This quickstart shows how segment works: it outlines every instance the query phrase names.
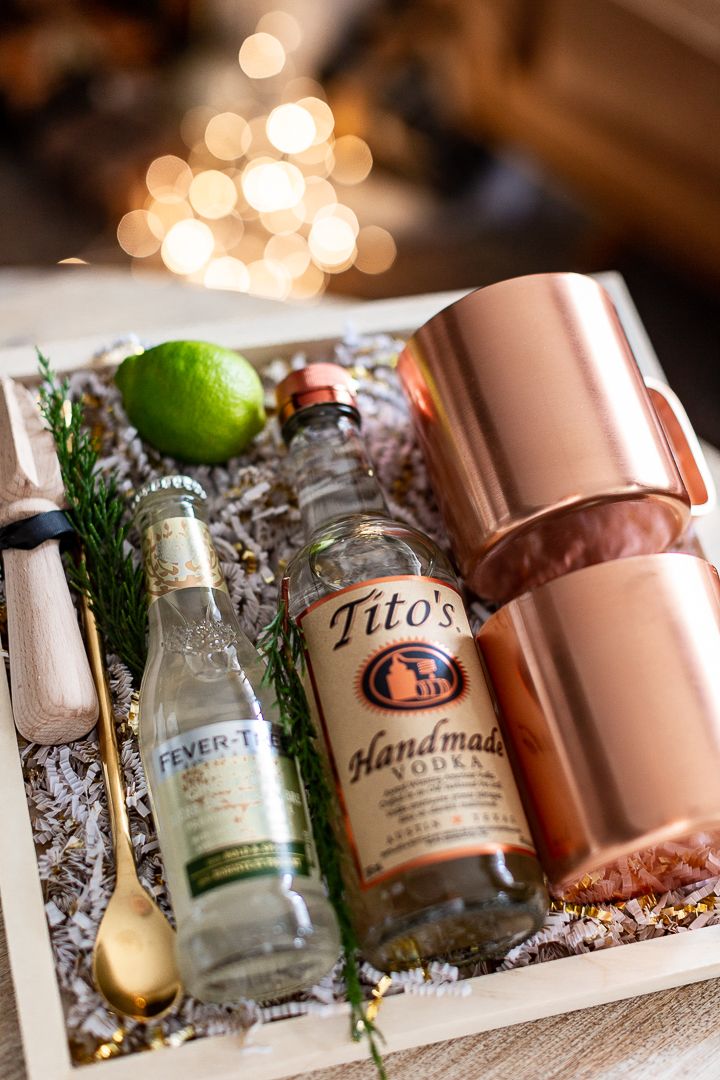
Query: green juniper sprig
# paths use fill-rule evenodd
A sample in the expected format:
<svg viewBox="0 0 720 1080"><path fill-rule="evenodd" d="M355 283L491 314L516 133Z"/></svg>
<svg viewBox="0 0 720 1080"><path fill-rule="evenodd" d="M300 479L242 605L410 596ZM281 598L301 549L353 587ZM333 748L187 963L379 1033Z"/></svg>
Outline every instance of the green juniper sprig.
<svg viewBox="0 0 720 1080"><path fill-rule="evenodd" d="M98 452L91 434L83 426L83 409L79 403L70 401L68 380L58 381L47 358L38 352L39 367L43 382L40 388L41 411L55 442L67 503L67 512L86 558L67 567L71 583L86 595L108 649L120 657L139 683L145 663L146 608L142 570L127 551L126 541L130 526L124 515L124 501L118 491L115 471L101 472L98 466ZM318 859L339 924L343 956L343 972L351 1015L351 1034L354 1041L366 1037L380 1080L387 1080L378 1042L381 1036L373 1020L368 1016L358 968L358 942L345 898L339 858L331 823L334 797L325 774L301 678L304 662L301 632L286 616L284 602L273 620L265 629L257 645L267 660L266 680L274 685L282 722L305 782Z"/></svg>
<svg viewBox="0 0 720 1080"><path fill-rule="evenodd" d="M279 711L292 754L296 757L305 786L318 859L339 925L343 956L343 971L348 1000L351 1007L351 1035L356 1041L365 1036L380 1080L387 1080L377 1038L382 1038L374 1023L367 1015L359 974L358 955L359 945L346 902L337 846L334 839L331 821L334 797L325 773L301 677L304 669L304 654L301 630L287 617L285 603L281 602L278 613L262 633L257 645L267 662L266 681L274 686Z"/></svg>
<svg viewBox="0 0 720 1080"><path fill-rule="evenodd" d="M138 684L144 668L146 651L145 639L147 614L144 592L142 568L135 564L125 545L130 525L124 518L124 500L118 492L116 476L112 470L103 472L98 468L98 452L91 434L83 426L83 410L79 403L70 401L68 381L59 382L50 367L49 360L38 351L39 369L43 380L39 390L41 411L55 442L67 505L66 511L83 550L85 560L69 565L68 574L72 584L86 595L107 648L121 658Z"/></svg>

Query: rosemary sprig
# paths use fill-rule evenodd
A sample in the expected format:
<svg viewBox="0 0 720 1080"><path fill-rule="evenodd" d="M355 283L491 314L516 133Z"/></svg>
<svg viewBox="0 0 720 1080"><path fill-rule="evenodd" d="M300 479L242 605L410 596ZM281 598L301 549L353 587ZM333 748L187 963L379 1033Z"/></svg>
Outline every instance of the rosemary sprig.
<svg viewBox="0 0 720 1080"><path fill-rule="evenodd" d="M41 410L55 441L66 496L67 512L85 552L85 561L67 567L72 584L86 595L107 647L123 660L137 681L142 676L145 660L146 608L141 567L136 566L125 545L130 526L124 519L124 507L114 472L98 469L98 453L91 435L84 429L82 405L70 401L68 380L58 381L47 358L37 352L42 382L40 389ZM268 661L266 680L274 685L281 717L293 753L297 758L306 787L318 859L339 924L343 955L343 971L351 1014L351 1036L356 1041L365 1036L380 1080L388 1080L377 1041L382 1038L373 1020L368 1017L361 987L358 962L358 942L346 904L338 854L331 826L333 795L325 775L301 679L304 659L300 630L287 618L283 603L275 617L265 629L257 645Z"/></svg>
<svg viewBox="0 0 720 1080"><path fill-rule="evenodd" d="M281 602L278 613L262 633L257 645L267 662L266 681L273 684L282 721L292 752L297 759L305 785L319 863L339 925L343 956L343 971L348 1000L351 1007L351 1036L356 1041L365 1036L380 1080L387 1080L378 1042L381 1036L373 1021L367 1016L360 979L358 961L359 944L345 899L337 845L334 839L331 821L334 797L327 780L319 751L301 676L304 669L304 655L301 631L286 615L285 603Z"/></svg>
<svg viewBox="0 0 720 1080"><path fill-rule="evenodd" d="M111 470L99 471L98 452L92 437L83 426L83 409L79 403L70 401L68 380L59 382L51 369L49 360L38 351L39 369L43 380L39 390L42 413L55 441L67 504L67 512L84 552L84 562L68 565L68 575L72 584L87 596L106 646L123 660L138 683L142 675L146 655L145 636L147 615L141 567L135 565L125 543L130 525L124 518L124 501L118 492L115 473Z"/></svg>

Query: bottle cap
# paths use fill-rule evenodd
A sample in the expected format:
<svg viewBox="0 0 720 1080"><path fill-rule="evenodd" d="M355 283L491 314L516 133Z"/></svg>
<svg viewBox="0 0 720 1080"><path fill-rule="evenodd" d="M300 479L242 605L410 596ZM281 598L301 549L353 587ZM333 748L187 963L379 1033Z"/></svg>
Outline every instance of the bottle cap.
<svg viewBox="0 0 720 1080"><path fill-rule="evenodd" d="M337 364L329 363L314 363L292 372L276 387L276 399L280 426L284 427L292 417L305 408L319 404L338 403L357 409L356 382L347 370Z"/></svg>
<svg viewBox="0 0 720 1080"><path fill-rule="evenodd" d="M189 476L176 474L155 478L144 485L139 489L131 500L130 507L132 514L136 512L140 504L146 497L159 491L184 491L195 495L202 499L207 499L206 492L198 482Z"/></svg>

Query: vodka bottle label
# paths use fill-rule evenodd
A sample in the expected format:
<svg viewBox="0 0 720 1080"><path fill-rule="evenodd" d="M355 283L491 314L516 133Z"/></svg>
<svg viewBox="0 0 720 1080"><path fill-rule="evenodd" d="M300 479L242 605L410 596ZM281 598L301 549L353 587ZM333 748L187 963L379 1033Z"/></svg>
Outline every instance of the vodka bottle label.
<svg viewBox="0 0 720 1080"><path fill-rule="evenodd" d="M142 538L142 549L149 602L174 589L194 587L208 587L228 592L207 525L201 519L184 516L168 518L146 528Z"/></svg>
<svg viewBox="0 0 720 1080"><path fill-rule="evenodd" d="M367 580L334 593L307 608L297 619L305 638L310 699L326 741L361 886L367 889L412 867L498 851L535 854L478 653L459 592L439 580L414 575Z"/></svg>
<svg viewBox="0 0 720 1080"><path fill-rule="evenodd" d="M152 759L156 781L153 792L162 821L175 823L174 843L179 845L189 893L193 898L226 883L256 877L288 873L307 876L312 866L307 841L308 826L296 763L286 753L281 730L270 722L256 718L235 722L220 722L195 728L167 740L153 750Z"/></svg>

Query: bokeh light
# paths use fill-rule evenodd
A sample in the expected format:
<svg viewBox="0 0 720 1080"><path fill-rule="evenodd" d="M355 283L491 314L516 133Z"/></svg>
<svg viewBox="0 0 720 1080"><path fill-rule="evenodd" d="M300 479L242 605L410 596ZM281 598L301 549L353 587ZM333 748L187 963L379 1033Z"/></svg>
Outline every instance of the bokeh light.
<svg viewBox="0 0 720 1080"><path fill-rule="evenodd" d="M326 274L317 266L311 262L303 274L299 277L293 280L291 295L295 299L308 301L316 298L324 291L327 281Z"/></svg>
<svg viewBox="0 0 720 1080"><path fill-rule="evenodd" d="M248 292L250 285L250 276L246 264L239 259L229 256L223 256L210 261L204 271L203 282L206 287L210 288L244 292Z"/></svg>
<svg viewBox="0 0 720 1080"><path fill-rule="evenodd" d="M241 241L236 247L233 252L236 256L244 261L248 266L254 262L263 258L267 239L258 232L246 231Z"/></svg>
<svg viewBox="0 0 720 1080"><path fill-rule="evenodd" d="M214 246L214 236L208 225L195 219L187 219L179 222L172 226L163 240L161 251L162 260L169 269L178 274L188 275L200 270L211 257Z"/></svg>
<svg viewBox="0 0 720 1080"><path fill-rule="evenodd" d="M282 300L287 299L290 294L292 284L292 280L288 271L282 264L263 258L251 263L248 267L250 280L249 292L254 295L271 299Z"/></svg>
<svg viewBox="0 0 720 1080"><path fill-rule="evenodd" d="M365 180L372 168L373 162L372 154L368 145L364 140L354 135L345 135L336 139L332 148L334 160L332 168L332 177L334 181L347 185L357 184Z"/></svg>
<svg viewBox="0 0 720 1080"><path fill-rule="evenodd" d="M302 41L302 30L298 20L289 13L281 10L269 11L261 17L257 25L257 31L268 33L278 39L288 54L298 48Z"/></svg>
<svg viewBox="0 0 720 1080"><path fill-rule="evenodd" d="M222 112L212 117L207 123L204 130L204 141L209 151L218 159L224 161L233 161L243 156L249 147L251 140L251 134L249 126L244 118L233 112Z"/></svg>
<svg viewBox="0 0 720 1080"><path fill-rule="evenodd" d="M295 234L273 236L268 242L264 251L264 256L271 261L280 263L285 267L292 278L298 278L304 273L311 261L311 256L307 241L304 237Z"/></svg>
<svg viewBox="0 0 720 1080"><path fill-rule="evenodd" d="M231 252L241 241L245 230L245 226L242 218L234 212L221 219L213 220L211 227L215 240L215 254L225 254Z"/></svg>
<svg viewBox="0 0 720 1080"><path fill-rule="evenodd" d="M224 173L217 170L209 170L198 173L193 179L188 194L189 200L194 210L200 215L209 219L219 219L231 213L237 201L237 191L232 179Z"/></svg>
<svg viewBox="0 0 720 1080"><path fill-rule="evenodd" d="M335 117L320 82L297 73L292 55L302 45L303 33L297 18L285 10L271 10L262 15L253 32L240 45L237 67L206 75L203 85L204 103L185 111L180 130L187 160L169 153L152 160L145 176L146 192L139 181L129 210L117 225L118 242L139 272L157 256L170 271L209 288L233 290L276 299L312 300L326 289L329 274L339 274L355 263L366 274L382 273L396 260L396 244L388 231L372 225L361 228L356 213L341 201L338 190L365 182L374 162L369 144L351 131L356 124L344 116L343 127L347 134L335 136Z"/></svg>
<svg viewBox="0 0 720 1080"><path fill-rule="evenodd" d="M317 135L317 131L314 119L308 110L295 103L285 103L273 109L267 119L266 128L267 135L269 140L275 148L286 154L296 154L306 150L314 144Z"/></svg>
<svg viewBox="0 0 720 1080"><path fill-rule="evenodd" d="M145 207L160 224L162 237L177 222L193 217L192 209L186 200L172 203L164 202L149 197L145 202Z"/></svg>
<svg viewBox="0 0 720 1080"><path fill-rule="evenodd" d="M341 216L331 213L315 219L308 238L308 244L314 260L319 266L332 272L336 272L336 268L344 267L352 257L355 251L355 233L350 223Z"/></svg>
<svg viewBox="0 0 720 1080"><path fill-rule="evenodd" d="M323 142L311 146L306 150L293 155L293 160L307 176L328 177L334 165L334 156L331 142Z"/></svg>
<svg viewBox="0 0 720 1080"><path fill-rule="evenodd" d="M359 231L357 238L357 250L356 265L359 270L368 274L381 274L391 267L397 255L397 247L391 234L386 230L377 226L366 226Z"/></svg>
<svg viewBox="0 0 720 1080"><path fill-rule="evenodd" d="M316 132L313 142L317 144L328 140L333 132L335 124L334 116L330 107L326 102L315 96L308 96L298 100L297 105L309 112L315 124Z"/></svg>
<svg viewBox="0 0 720 1080"><path fill-rule="evenodd" d="M279 74L285 65L286 59L285 49L278 38L271 34L264 32L259 32L252 35L245 39L239 51L239 59L240 67L247 76L254 79L264 79Z"/></svg>
<svg viewBox="0 0 720 1080"><path fill-rule="evenodd" d="M333 186L322 178L315 177L306 179L301 208L304 222L308 224L312 223L320 210L325 206L337 204L337 195Z"/></svg>
<svg viewBox="0 0 720 1080"><path fill-rule="evenodd" d="M159 218L146 210L138 209L126 213L119 222L117 229L117 237L121 248L128 254L137 258L145 258L156 253L160 249L161 243L165 230Z"/></svg>
<svg viewBox="0 0 720 1080"><path fill-rule="evenodd" d="M328 217L332 217L346 222L350 228L355 238L358 234L360 228L358 219L354 211L349 207L336 202L320 208L315 216L315 221Z"/></svg>
<svg viewBox="0 0 720 1080"><path fill-rule="evenodd" d="M281 235L295 233L303 224L304 207L302 202L288 209L264 212L260 214L260 222L269 233Z"/></svg>
<svg viewBox="0 0 720 1080"><path fill-rule="evenodd" d="M259 156L267 156L276 152L267 134L267 115L263 113L254 117L250 120L248 125L249 133L249 145L245 153L248 158L255 158Z"/></svg>
<svg viewBox="0 0 720 1080"><path fill-rule="evenodd" d="M299 203L305 191L305 181L302 173L296 166L288 162L263 158L251 161L242 173L242 190L249 204L259 211L272 211L289 209Z"/></svg>
<svg viewBox="0 0 720 1080"><path fill-rule="evenodd" d="M154 160L147 169L146 176L146 186L153 197L158 201L169 203L180 202L187 196L192 180L192 172L188 164L180 158L174 155L165 155Z"/></svg>
<svg viewBox="0 0 720 1080"><path fill-rule="evenodd" d="M300 76L290 79L280 90L279 97L282 102L297 102L301 103L301 99L305 97L315 97L321 99L325 99L325 93L321 84L311 77L305 76Z"/></svg>

